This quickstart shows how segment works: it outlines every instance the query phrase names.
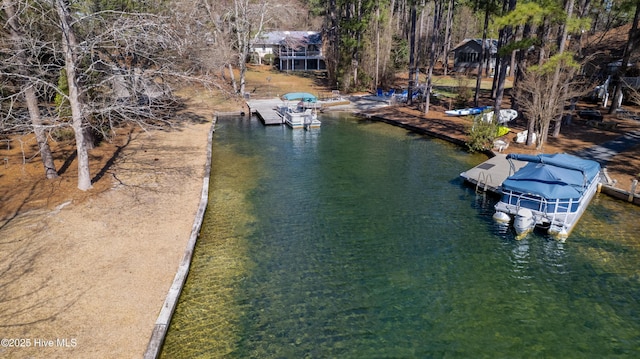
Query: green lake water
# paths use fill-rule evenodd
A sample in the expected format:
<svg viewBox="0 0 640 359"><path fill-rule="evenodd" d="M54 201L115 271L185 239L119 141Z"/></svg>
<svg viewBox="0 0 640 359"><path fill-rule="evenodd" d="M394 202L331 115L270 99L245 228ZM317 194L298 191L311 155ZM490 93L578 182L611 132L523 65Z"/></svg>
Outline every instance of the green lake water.
<svg viewBox="0 0 640 359"><path fill-rule="evenodd" d="M632 358L640 358L640 209L599 193L565 244L536 233L518 242L511 231L492 222L494 198L476 193L459 178L459 174L487 159L445 142L414 134L390 125L359 120L346 115L322 115L322 128L310 131L292 130L284 126L267 127L250 118L219 119L214 136L210 198L202 233L197 244L190 273L161 352L163 358Z"/></svg>

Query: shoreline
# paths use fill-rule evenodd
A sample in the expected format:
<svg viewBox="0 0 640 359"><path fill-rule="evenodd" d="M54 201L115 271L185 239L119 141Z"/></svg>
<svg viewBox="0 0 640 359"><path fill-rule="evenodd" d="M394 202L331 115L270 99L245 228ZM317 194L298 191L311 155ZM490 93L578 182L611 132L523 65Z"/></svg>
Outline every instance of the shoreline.
<svg viewBox="0 0 640 359"><path fill-rule="evenodd" d="M165 298L164 302L154 326L150 339L144 354L144 359L153 359L158 358L161 352L164 341L181 294L187 279L193 255L202 224L205 212L208 204L212 154L212 143L215 126L217 122L217 115L214 115L207 138L207 149L205 169L200 200L187 245L184 254L174 278L171 286Z"/></svg>
<svg viewBox="0 0 640 359"><path fill-rule="evenodd" d="M0 253L0 270L11 268L2 279L6 295L0 298L0 312L7 320L0 324L4 338L68 339L67 343L74 339L75 347L31 348L0 348L0 356L67 358L106 357L152 357L148 352L153 337L167 324L166 313L173 304L168 301L169 293L176 299L180 296L175 288L189 249L191 238L201 222L198 218L204 196L203 182L208 180L205 154L208 141L206 134L214 130L215 122L208 120L171 130L137 134L119 150L114 166L102 181L109 183L107 190L86 193L86 197L66 199L59 203L49 202L38 209L20 212L0 228ZM376 111L389 112L384 122L462 145L466 134L463 120L416 117L407 107L393 107L378 109L337 109L372 119ZM65 182L61 183L73 188L73 174L67 172ZM240 108L237 112L216 113L220 115L239 114L247 108Z"/></svg>
<svg viewBox="0 0 640 359"><path fill-rule="evenodd" d="M419 124L409 123L406 120L389 118L382 115L377 114L376 110L368 111L354 112L355 115L361 117L374 121L382 122L418 133L441 139L466 148L466 133L462 132L459 127L456 131L450 132L455 134L455 136L450 135L446 132L441 130L442 127L435 126L430 128L425 121ZM624 201L636 205L640 206L640 193L637 192L637 187L632 185L629 191L615 186L616 182L610 179L606 167L603 167L603 171L608 183L602 183L601 192L615 199ZM495 156L496 152L492 150L483 151L489 158ZM631 191L636 188L636 192Z"/></svg>
<svg viewBox="0 0 640 359"><path fill-rule="evenodd" d="M188 247L185 251L184 258L165 301L164 305L156 323L144 357L146 359L154 359L160 356L169 325L187 276L192 255L197 239L197 232L192 232ZM347 111L358 117L362 117L372 121L383 122L390 125L403 128L410 131L440 139L461 146L466 146L466 141L460 135L466 136L467 135L457 130L457 137L451 136L441 131L436 131L420 126L412 125L396 119L391 119L364 111L353 111ZM194 230L201 227L204 213L204 209L202 209L202 215L197 216L194 225ZM204 194L209 181L205 181L201 206L206 207L206 198ZM209 148L207 164L208 171L210 171L211 151L211 143L209 143ZM212 124L209 141L211 141L217 119L216 115ZM221 116L234 116L238 114L234 112L220 113ZM489 157L495 156L495 151L485 151L485 154ZM606 186L612 194L617 193L612 186ZM640 197L634 196L639 199L638 202L630 201L635 204L640 204ZM603 184L603 193L608 194ZM250 109L251 115L255 114Z"/></svg>

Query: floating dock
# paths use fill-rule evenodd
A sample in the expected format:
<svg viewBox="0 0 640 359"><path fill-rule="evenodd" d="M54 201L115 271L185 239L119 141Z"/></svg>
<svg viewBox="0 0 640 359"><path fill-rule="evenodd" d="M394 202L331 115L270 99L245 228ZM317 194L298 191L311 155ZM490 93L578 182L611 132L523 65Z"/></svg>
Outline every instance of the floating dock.
<svg viewBox="0 0 640 359"><path fill-rule="evenodd" d="M247 101L248 107L249 105L250 112L255 114L265 125L279 125L283 123L283 118L277 113L276 106L282 102L278 97L273 99L255 100L251 100Z"/></svg>
<svg viewBox="0 0 640 359"><path fill-rule="evenodd" d="M460 174L460 176L473 185L475 185L477 190L488 191L497 194L501 194L501 185L509 176L527 164L527 161L522 161L512 160L513 164L515 168L512 171L511 165L505 154L496 154L495 156L467 171Z"/></svg>

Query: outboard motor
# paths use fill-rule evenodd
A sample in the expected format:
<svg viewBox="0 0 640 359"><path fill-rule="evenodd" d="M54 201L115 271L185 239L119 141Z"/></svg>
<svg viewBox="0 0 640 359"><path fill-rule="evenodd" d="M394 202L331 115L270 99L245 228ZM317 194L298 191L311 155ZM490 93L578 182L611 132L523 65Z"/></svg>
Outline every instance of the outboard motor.
<svg viewBox="0 0 640 359"><path fill-rule="evenodd" d="M532 231L535 225L535 220L532 211L526 208L520 208L515 216L514 221L514 228L517 234L519 239L523 237L527 234Z"/></svg>

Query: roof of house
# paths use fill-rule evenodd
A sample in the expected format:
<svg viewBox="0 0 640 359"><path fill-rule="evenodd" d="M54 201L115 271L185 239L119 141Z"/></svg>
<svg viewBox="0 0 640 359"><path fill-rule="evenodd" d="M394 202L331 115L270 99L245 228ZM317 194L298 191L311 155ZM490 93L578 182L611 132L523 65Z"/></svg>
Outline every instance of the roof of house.
<svg viewBox="0 0 640 359"><path fill-rule="evenodd" d="M463 47L471 43L477 47L480 48L482 43L482 39L465 39L453 48L451 51L455 51L462 47ZM497 39L486 39L485 41L486 45L488 45L491 53L497 53L498 41Z"/></svg>
<svg viewBox="0 0 640 359"><path fill-rule="evenodd" d="M259 45L271 45L300 44L315 44L319 45L322 43L321 34L315 31L274 31L265 33L258 37L258 38L254 44Z"/></svg>

